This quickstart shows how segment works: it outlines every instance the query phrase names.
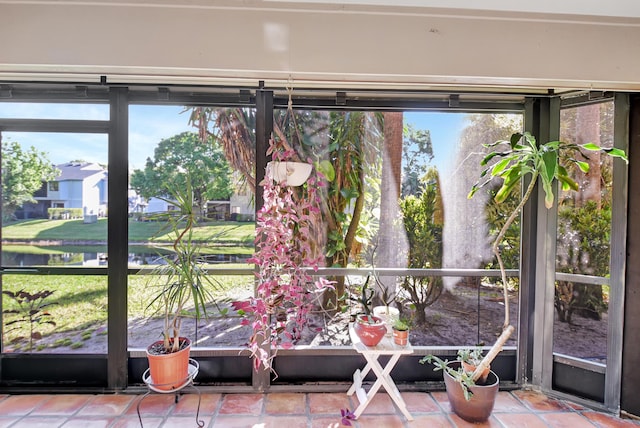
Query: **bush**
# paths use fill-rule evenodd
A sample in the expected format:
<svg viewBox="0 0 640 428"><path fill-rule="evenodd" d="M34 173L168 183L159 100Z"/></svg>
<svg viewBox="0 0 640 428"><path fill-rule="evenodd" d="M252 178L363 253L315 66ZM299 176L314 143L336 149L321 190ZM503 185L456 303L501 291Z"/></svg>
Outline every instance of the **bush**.
<svg viewBox="0 0 640 428"><path fill-rule="evenodd" d="M65 219L76 219L83 218L83 208L48 208L48 217L50 220Z"/></svg>

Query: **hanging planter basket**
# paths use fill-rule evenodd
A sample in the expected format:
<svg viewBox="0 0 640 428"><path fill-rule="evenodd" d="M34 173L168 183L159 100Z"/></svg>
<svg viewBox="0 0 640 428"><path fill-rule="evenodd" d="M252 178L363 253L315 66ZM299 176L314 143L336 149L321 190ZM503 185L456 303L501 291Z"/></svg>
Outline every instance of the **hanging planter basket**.
<svg viewBox="0 0 640 428"><path fill-rule="evenodd" d="M287 161L272 161L267 164L266 174L268 178L272 179L278 183L289 186L299 186L305 183L312 171L312 165L307 163Z"/></svg>

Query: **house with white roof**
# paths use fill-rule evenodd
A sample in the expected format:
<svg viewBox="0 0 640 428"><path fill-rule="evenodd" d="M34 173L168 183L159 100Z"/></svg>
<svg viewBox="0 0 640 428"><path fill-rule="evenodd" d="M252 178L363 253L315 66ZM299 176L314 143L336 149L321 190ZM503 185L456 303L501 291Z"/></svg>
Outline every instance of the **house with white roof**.
<svg viewBox="0 0 640 428"><path fill-rule="evenodd" d="M23 205L22 215L17 216L27 218L48 218L48 208L82 208L84 216L90 215L105 216L107 212L107 205L108 175L106 167L96 163L82 162L69 162L54 166L61 172L54 180L44 183L42 188L33 196L36 202Z"/></svg>

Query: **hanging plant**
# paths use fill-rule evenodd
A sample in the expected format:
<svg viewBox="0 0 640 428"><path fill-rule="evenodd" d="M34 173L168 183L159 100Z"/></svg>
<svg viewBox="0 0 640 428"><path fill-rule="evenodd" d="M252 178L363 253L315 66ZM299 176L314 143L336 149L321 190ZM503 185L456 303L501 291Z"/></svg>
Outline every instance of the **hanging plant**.
<svg viewBox="0 0 640 428"><path fill-rule="evenodd" d="M324 278L314 279L309 273L310 269L316 270L324 258L322 252L315 248L313 236L319 232L313 229L317 222L313 220L320 215L320 202L318 189L324 185L317 174L312 174L302 187L293 187L267 176L261 184L264 188L263 205L257 214L256 229L256 252L249 262L255 264L257 281L256 296L241 307L248 317L243 320L243 324L251 324L253 331L248 346L254 361L254 368L274 371L271 364L278 348L291 348L300 337L315 297L332 284ZM271 139L268 152L275 162L296 161L294 152L286 149Z"/></svg>

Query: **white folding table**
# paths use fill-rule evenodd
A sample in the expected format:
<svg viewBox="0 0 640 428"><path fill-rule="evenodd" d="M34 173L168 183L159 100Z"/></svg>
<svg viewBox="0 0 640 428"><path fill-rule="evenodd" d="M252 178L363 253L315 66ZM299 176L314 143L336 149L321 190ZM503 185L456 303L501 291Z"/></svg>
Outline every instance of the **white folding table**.
<svg viewBox="0 0 640 428"><path fill-rule="evenodd" d="M410 343L405 346L400 346L395 344L392 337L385 336L377 346L373 347L365 346L360 340L352 326L350 326L349 331L350 336L354 349L359 353L363 355L367 362L363 370L357 369L353 376L354 382L346 394L351 395L356 394L360 403L354 413L355 419L360 416L378 391L382 385L398 408L410 422L414 419L407 409L406 405L399 392L391 376L391 372L401 356L413 353L413 349ZM367 393L362 385L362 381L371 370L377 378ZM384 368L378 360L381 355L387 355L391 357Z"/></svg>

